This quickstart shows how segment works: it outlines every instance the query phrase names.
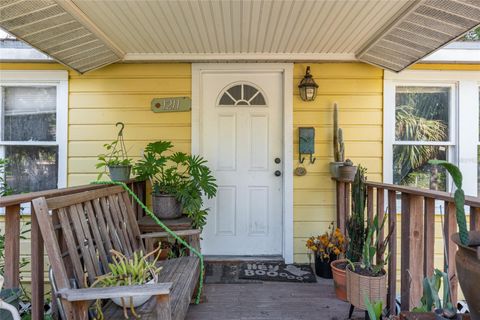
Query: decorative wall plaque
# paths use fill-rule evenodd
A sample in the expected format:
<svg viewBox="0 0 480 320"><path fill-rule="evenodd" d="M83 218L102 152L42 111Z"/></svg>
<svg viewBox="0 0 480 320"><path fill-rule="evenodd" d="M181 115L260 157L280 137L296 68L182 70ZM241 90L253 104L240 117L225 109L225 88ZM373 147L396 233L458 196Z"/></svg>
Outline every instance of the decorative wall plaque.
<svg viewBox="0 0 480 320"><path fill-rule="evenodd" d="M157 113L170 112L186 112L191 110L191 97L170 97L168 98L156 98L152 99L151 103L151 107L152 111Z"/></svg>

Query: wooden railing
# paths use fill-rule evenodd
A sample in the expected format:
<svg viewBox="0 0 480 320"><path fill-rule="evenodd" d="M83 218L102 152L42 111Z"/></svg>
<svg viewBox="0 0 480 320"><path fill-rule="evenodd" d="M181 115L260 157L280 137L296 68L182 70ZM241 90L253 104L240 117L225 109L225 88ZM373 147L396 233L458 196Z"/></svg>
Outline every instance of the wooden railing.
<svg viewBox="0 0 480 320"><path fill-rule="evenodd" d="M4 259L5 265L4 275L5 279L5 288L18 288L20 285L20 240L21 206L30 206L31 222L31 255L29 261L31 265L31 287L32 319L36 320L43 319L44 315L44 243L35 217L35 213L31 201L36 198L41 197L49 198L66 195L108 187L108 185L96 185L92 184L88 185L66 188L0 197L0 208L4 208L5 212L5 255ZM146 186L145 181L137 181L131 180L127 184L144 203L146 196ZM134 208L138 217L144 217L144 213L142 207L134 204Z"/></svg>
<svg viewBox="0 0 480 320"><path fill-rule="evenodd" d="M458 289L458 281L456 276L455 263L456 244L451 240L451 235L457 232L456 214L453 195L449 193L375 182L367 182L367 219L371 222L376 212L381 220L386 213L388 217L388 225L394 225L394 230L389 242L388 252L389 256L388 267L388 294L387 307L391 312L395 312L395 303L397 288L397 239L400 239L400 284L401 310L409 310L419 305L422 294L422 281L425 276L431 276L434 270L435 219L436 211L436 203L441 202L443 210L443 235L446 242L444 259L448 269L453 301L457 301ZM351 184L343 181L336 181L337 197L337 225L343 232L346 228L346 222L351 213ZM470 230L480 230L480 198L467 196L464 203L470 207ZM397 230L397 218L399 219L401 227ZM400 206L396 207L399 199Z"/></svg>

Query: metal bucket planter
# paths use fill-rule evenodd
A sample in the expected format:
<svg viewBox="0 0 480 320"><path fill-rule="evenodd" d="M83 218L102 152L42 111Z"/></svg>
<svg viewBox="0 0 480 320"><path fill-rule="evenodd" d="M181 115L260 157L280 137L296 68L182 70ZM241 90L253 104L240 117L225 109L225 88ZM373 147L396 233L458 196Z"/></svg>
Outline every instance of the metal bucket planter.
<svg viewBox="0 0 480 320"><path fill-rule="evenodd" d="M339 167L342 166L343 166L344 162L330 162L330 172L332 177L338 179L339 177Z"/></svg>
<svg viewBox="0 0 480 320"><path fill-rule="evenodd" d="M171 195L152 194L152 205L154 214L160 219L174 219L182 217L182 212L181 205L175 197Z"/></svg>
<svg viewBox="0 0 480 320"><path fill-rule="evenodd" d="M129 180L132 166L130 165L117 165L113 166L108 166L109 172L110 177L112 181L115 181L124 182Z"/></svg>
<svg viewBox="0 0 480 320"><path fill-rule="evenodd" d="M385 271L382 276L374 277L361 275L351 270L350 264L346 269L347 281L347 300L354 306L359 309L366 310L365 301L365 296L368 297L370 301L382 301L384 306L386 305L387 291L387 276ZM360 265L356 265L356 267Z"/></svg>
<svg viewBox="0 0 480 320"><path fill-rule="evenodd" d="M472 320L480 320L480 287L478 281L473 281L476 279L480 279L480 231L469 231L470 246L466 246L462 245L459 238L459 234L457 233L452 236L452 240L458 245L458 250L456 254L456 266L459 282L463 293L467 302Z"/></svg>
<svg viewBox="0 0 480 320"><path fill-rule="evenodd" d="M13 306L18 310L21 293L21 289L17 288L13 289L2 289L0 292L0 300L1 300ZM0 319L5 320L13 320L12 314L9 311L1 309L0 312Z"/></svg>

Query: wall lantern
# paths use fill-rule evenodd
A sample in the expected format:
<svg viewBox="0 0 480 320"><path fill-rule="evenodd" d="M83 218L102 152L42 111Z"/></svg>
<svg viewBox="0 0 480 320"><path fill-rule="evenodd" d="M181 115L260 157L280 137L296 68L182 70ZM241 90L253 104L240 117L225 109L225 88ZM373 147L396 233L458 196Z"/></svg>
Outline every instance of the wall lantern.
<svg viewBox="0 0 480 320"><path fill-rule="evenodd" d="M312 77L310 73L310 66L307 66L305 75L298 86L300 92L300 96L303 101L314 101L316 97L317 93L318 86Z"/></svg>

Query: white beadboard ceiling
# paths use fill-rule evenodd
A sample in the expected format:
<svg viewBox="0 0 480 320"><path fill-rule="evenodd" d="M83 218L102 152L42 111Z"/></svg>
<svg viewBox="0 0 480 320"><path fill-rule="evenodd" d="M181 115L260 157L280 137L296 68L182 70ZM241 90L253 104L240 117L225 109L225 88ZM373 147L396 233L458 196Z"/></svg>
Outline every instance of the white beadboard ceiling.
<svg viewBox="0 0 480 320"><path fill-rule="evenodd" d="M82 59L80 65L49 50L71 44L68 50L82 49L87 41L103 48L95 56L104 64L113 62L118 57L125 61L293 61L360 60L396 71L400 70L464 33L480 22L480 0L137 0L0 0L0 26L40 50L81 72L100 67L99 63L92 62L88 49L83 53L79 52L73 57ZM397 35L405 35L404 28L413 26L417 34L406 41ZM14 17L5 17L4 8L16 8ZM437 11L428 10L424 8L438 7ZM23 28L29 29L25 33L17 32ZM32 25L41 27L31 31ZM385 41L390 41L390 47L386 47ZM39 41L35 41L35 35L39 36ZM51 23L44 26L46 20ZM12 26L12 19L17 23Z"/></svg>

